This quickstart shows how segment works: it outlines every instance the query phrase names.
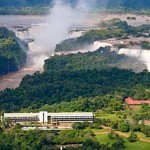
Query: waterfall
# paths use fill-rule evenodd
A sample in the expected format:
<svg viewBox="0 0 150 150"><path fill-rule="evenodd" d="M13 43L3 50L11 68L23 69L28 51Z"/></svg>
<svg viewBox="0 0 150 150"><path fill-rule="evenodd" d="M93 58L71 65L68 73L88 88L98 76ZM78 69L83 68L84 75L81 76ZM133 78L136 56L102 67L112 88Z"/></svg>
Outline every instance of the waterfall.
<svg viewBox="0 0 150 150"><path fill-rule="evenodd" d="M144 62L146 63L144 64L146 64L149 71L150 71L150 50L145 50L135 49L123 48L119 50L118 49L118 54L124 54L128 56L135 57Z"/></svg>
<svg viewBox="0 0 150 150"><path fill-rule="evenodd" d="M69 33L69 37L68 35L67 39L72 38L77 38L82 36L84 32L82 31L71 31L70 29Z"/></svg>
<svg viewBox="0 0 150 150"><path fill-rule="evenodd" d="M112 47L112 44L107 43L98 41L95 41L91 47L91 49L90 47L91 51L95 51L101 47L108 47L108 46Z"/></svg>
<svg viewBox="0 0 150 150"><path fill-rule="evenodd" d="M34 68L38 69L42 69L44 64L44 60L48 58L49 55L43 51L43 49L39 46L38 45L36 42L30 42L32 43L28 43L29 50L28 54L27 63L28 66L32 66Z"/></svg>
<svg viewBox="0 0 150 150"><path fill-rule="evenodd" d="M31 66L37 69L39 69L43 68L45 58L46 60L50 54L50 52L48 53L47 49L44 49L44 47L40 45L40 41L38 41L38 39L45 28L47 28L48 24L44 23L40 23L42 24L32 24L31 26L25 27L19 27L19 26L14 28L13 30L15 33L17 38L23 41L28 45L27 56L27 66Z"/></svg>

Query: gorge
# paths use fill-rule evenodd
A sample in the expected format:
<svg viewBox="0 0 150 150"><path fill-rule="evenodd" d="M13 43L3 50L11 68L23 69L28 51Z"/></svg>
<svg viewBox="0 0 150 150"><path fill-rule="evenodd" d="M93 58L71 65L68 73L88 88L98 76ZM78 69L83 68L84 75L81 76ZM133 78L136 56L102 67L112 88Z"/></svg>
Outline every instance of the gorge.
<svg viewBox="0 0 150 150"><path fill-rule="evenodd" d="M5 26L9 29L15 32L17 37L28 45L27 52L27 66L18 72L11 73L7 75L0 78L0 90L3 90L8 87L10 88L14 88L18 87L22 78L27 74L32 74L37 71L43 71L44 60L48 58L54 53L55 45L59 43L64 39L80 37L87 30L91 30L96 28L99 22L112 19L113 18L121 18L126 21L133 26L137 26L143 24L150 24L150 20L148 16L136 16L137 20L133 21L134 20L127 20L127 16L130 14L120 15L114 14L110 15L106 14L87 13L85 8L82 12L81 8L77 8L77 11L67 6L61 7L61 4L57 4L52 10L51 15L47 16L0 16L1 21L0 26ZM129 48L117 50L113 48L111 49L120 54L125 54L129 56L137 58L143 62L147 65L147 69L149 69L149 59L148 61L149 51L147 50L132 50L135 48ZM76 53L80 52L84 53L88 51L93 51L97 50L100 46L113 46L112 42L106 41L94 41L91 45L87 45L86 49L79 49L75 51L68 51L63 53L67 54L72 53ZM55 53L61 55L63 52L57 52ZM64 13L64 11L66 15L62 17L62 13ZM63 22L63 26L59 23L59 22ZM81 27L81 30L75 30ZM68 30L72 30L73 28L73 33ZM71 14L69 16L66 14ZM99 18L97 20L94 18Z"/></svg>

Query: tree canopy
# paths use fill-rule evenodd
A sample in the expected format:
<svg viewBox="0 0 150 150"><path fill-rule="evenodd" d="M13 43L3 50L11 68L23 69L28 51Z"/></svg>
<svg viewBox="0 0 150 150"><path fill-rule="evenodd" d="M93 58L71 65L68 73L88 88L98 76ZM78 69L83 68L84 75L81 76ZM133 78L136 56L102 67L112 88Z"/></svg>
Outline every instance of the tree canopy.
<svg viewBox="0 0 150 150"><path fill-rule="evenodd" d="M100 0L102 1L96 0L95 6L100 7L124 7L137 9L140 8L148 8L150 7L150 3L149 0L129 0L131 1L125 0ZM46 6L52 4L52 3L54 0L25 0L0 0L0 6L3 7L26 7L39 5L40 6ZM73 0L75 1L69 0L62 0L65 1L67 3L74 4L74 5L79 1L77 0ZM87 3L91 2L91 0L86 0ZM135 4L136 2L136 6Z"/></svg>
<svg viewBox="0 0 150 150"><path fill-rule="evenodd" d="M7 74L8 72L15 71L19 70L21 67L25 65L26 61L26 56L25 52L21 49L15 39L15 35L10 31L4 27L1 27L0 30L0 75Z"/></svg>

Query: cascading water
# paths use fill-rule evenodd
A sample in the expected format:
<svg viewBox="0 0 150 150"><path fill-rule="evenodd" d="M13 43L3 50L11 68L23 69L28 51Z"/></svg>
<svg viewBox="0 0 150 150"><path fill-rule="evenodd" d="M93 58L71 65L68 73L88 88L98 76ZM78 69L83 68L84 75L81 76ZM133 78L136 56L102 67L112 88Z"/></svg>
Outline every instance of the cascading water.
<svg viewBox="0 0 150 150"><path fill-rule="evenodd" d="M100 48L101 47L105 47L109 46L112 47L112 44L107 43L98 41L95 41L91 47L91 51L94 51Z"/></svg>
<svg viewBox="0 0 150 150"><path fill-rule="evenodd" d="M42 60L44 60L51 54L49 53L48 53L46 49L43 48L45 47L41 47L38 42L37 39L41 34L44 29L47 28L48 24L47 24L41 23L43 24L34 24L29 27L22 27L22 30L18 30L18 28L15 32L17 37L18 38L27 43L28 44L27 59L27 66L31 66L36 69L39 70L41 70L43 67L44 61Z"/></svg>
<svg viewBox="0 0 150 150"><path fill-rule="evenodd" d="M35 66L35 68L39 68L43 67L44 59L45 59L53 53L56 45L57 44L64 40L68 37L68 29L78 25L84 20L86 16L89 9L87 3L79 0L76 6L74 7L73 7L62 1L55 1L53 7L52 9L51 7L50 15L48 15L46 21L45 19L45 23L37 24L33 24L29 27L20 27L16 34L19 38L25 41L28 41L29 52L28 53L28 64Z"/></svg>
<svg viewBox="0 0 150 150"><path fill-rule="evenodd" d="M134 49L123 48L119 50L118 49L118 54L124 54L128 56L135 57L139 59L144 62L145 62L146 66L147 64L147 68L150 72L150 50L146 50Z"/></svg>

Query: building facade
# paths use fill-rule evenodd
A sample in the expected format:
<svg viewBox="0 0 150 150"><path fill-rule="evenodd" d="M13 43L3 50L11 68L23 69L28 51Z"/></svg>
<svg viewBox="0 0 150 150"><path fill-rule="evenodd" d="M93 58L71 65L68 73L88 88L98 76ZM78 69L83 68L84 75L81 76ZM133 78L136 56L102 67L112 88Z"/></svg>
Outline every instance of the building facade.
<svg viewBox="0 0 150 150"><path fill-rule="evenodd" d="M60 113L49 113L46 111L41 111L38 113L4 113L4 116L2 117L4 121L10 121L15 123L24 122L33 122L46 123L50 123L54 124L66 122L93 122L94 120L94 114L91 112L76 112Z"/></svg>

